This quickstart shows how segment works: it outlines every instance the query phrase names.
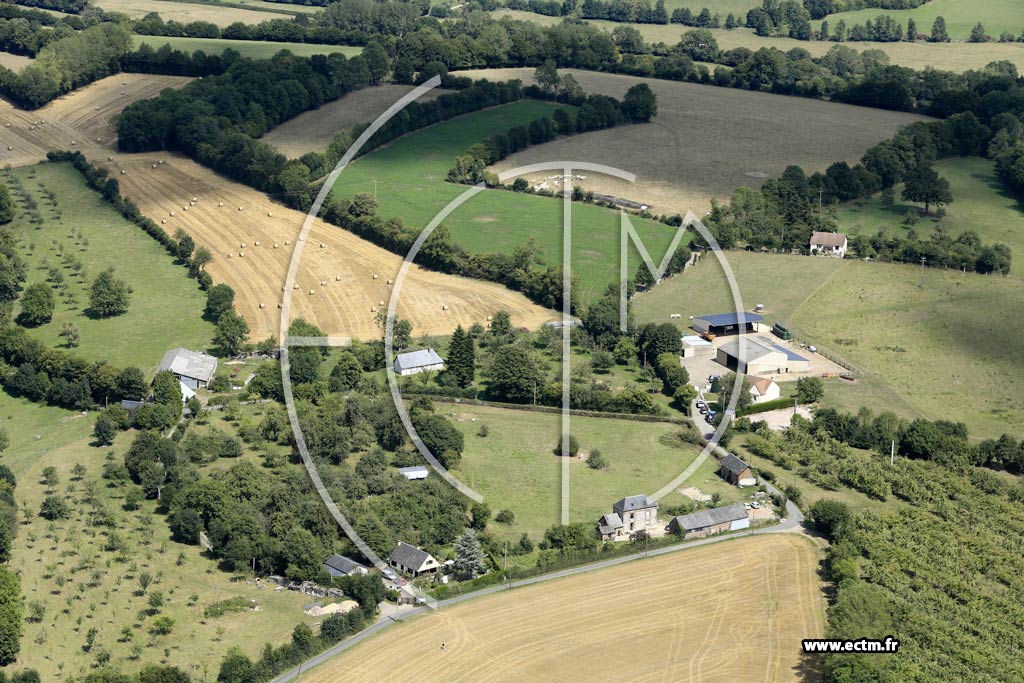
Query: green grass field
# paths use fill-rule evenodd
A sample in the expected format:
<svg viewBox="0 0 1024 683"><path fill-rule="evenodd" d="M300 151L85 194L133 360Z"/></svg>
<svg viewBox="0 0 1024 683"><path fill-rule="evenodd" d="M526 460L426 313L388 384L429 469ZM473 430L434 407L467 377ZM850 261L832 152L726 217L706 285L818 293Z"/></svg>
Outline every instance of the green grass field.
<svg viewBox="0 0 1024 683"><path fill-rule="evenodd" d="M535 542L551 526L560 522L560 505L561 460L553 452L560 439L560 415L500 408L437 403L436 411L453 419L465 436L465 449L456 475L482 494L493 513L506 508L515 512L516 520L511 526L493 522L488 526L497 536L515 540L526 531ZM610 510L613 503L624 496L654 492L684 470L700 452L696 446L677 448L660 443L659 437L673 434L681 428L673 424L572 416L571 431L578 439L581 451L599 450L609 463L608 470L594 470L578 459L570 459L570 517L572 522L591 522ZM715 475L713 462L701 467L685 485L700 485L709 494L717 491L729 496L731 487ZM661 500L661 506L683 503L685 499L681 494L673 493ZM477 432L483 424L488 427L488 435L482 438Z"/></svg>
<svg viewBox="0 0 1024 683"><path fill-rule="evenodd" d="M421 230L450 201L468 188L443 180L457 155L463 152L468 146L494 132L521 125L553 111L558 104L526 100L465 115L406 136L356 161L343 172L333 191L346 198L360 192L376 194L382 216L400 217L409 225ZM444 221L454 240L472 253L509 252L532 236L542 248L547 264L560 264L562 251L562 200L489 189L473 198ZM618 280L620 218L616 212L591 205L573 203L573 272L580 278L579 297L585 304L600 295L608 283ZM643 239L653 258L659 262L673 235L673 228L633 216L630 220ZM634 251L630 263L638 264Z"/></svg>
<svg viewBox="0 0 1024 683"><path fill-rule="evenodd" d="M258 656L264 642L285 643L298 622L313 623L319 619L304 615L302 608L311 598L292 591L275 592L224 572L197 547L172 542L164 516L155 512L155 501L144 501L136 512L123 509L125 488L108 486L100 477L106 454L112 451L119 461L132 436L122 433L111 449L92 447L80 439L46 454L18 479L18 505L34 514L18 530L10 566L20 574L26 604L40 603L44 611L41 620L25 623L18 668L36 668L43 680L52 681L88 674L106 652L114 669L130 674L147 664L166 663L181 665L198 681L213 681L226 650L239 646L251 657ZM72 505L72 518L51 523L35 514L47 490L40 480L43 467L56 466L60 481L54 491ZM205 618L204 609L215 602L237 597L255 601L259 609L232 613L216 618ZM164 605L153 612L172 617L175 623L169 636L149 632L156 615L149 611L148 599L155 592L163 593ZM92 520L97 507L113 517L113 526L106 530ZM123 540L123 551L110 550L106 546L112 530ZM80 462L88 469L84 481L73 481L71 468ZM154 579L145 594L141 591L139 578L144 571ZM84 648L88 631L96 629L95 642L89 652ZM84 501L90 480L96 497L93 505Z"/></svg>
<svg viewBox="0 0 1024 683"><path fill-rule="evenodd" d="M1003 243L1010 247L1014 260L1011 272L1016 275L1024 275L1024 215L1021 211L1021 203L1007 192L996 174L993 161L972 157L943 160L935 165L936 170L949 181L954 200L946 209L946 215L940 219L923 218L914 229L921 235L933 229L941 229L953 235L969 230L976 231L984 243ZM902 223L906 213L917 205L899 200L901 187L896 187L896 205L888 209L882 206L879 197L843 206L839 214L840 230L854 234L874 234L884 226L893 234L906 235L910 229Z"/></svg>
<svg viewBox="0 0 1024 683"><path fill-rule="evenodd" d="M981 21L989 35L997 38L1002 31L1009 31L1018 37L1024 29L1024 16L1021 12L1021 4L1016 0L986 0L982 2L974 2L967 0L931 0L920 7L910 10L886 10L870 9L834 14L826 17L833 28L840 19L844 20L848 27L874 19L880 15L888 15L905 25L908 19L913 17L919 32L929 34L935 18L939 16L944 17L950 37L955 40L965 40L975 25ZM816 21L814 25L817 29L821 23Z"/></svg>
<svg viewBox="0 0 1024 683"><path fill-rule="evenodd" d="M282 50L288 50L298 56L306 57L317 54L327 54L340 52L348 56L353 56L362 52L360 47L284 42L234 40L215 38L171 37L134 35L132 40L136 48L146 43L156 51L166 44L170 44L171 48L185 52L203 51L208 54L218 54L229 48L238 51L242 56L257 59L271 57Z"/></svg>
<svg viewBox="0 0 1024 683"><path fill-rule="evenodd" d="M10 444L0 457L0 462L10 468L18 478L43 455L91 435L94 420L93 416L85 416L77 412L33 402L22 398L15 398L0 390L0 426L9 434Z"/></svg>
<svg viewBox="0 0 1024 683"><path fill-rule="evenodd" d="M56 292L57 307L51 322L32 329L32 334L54 347L64 342L59 336L63 323L70 322L80 327L81 342L74 352L89 360L105 360L116 366L135 365L152 374L165 350L179 346L205 350L212 339L213 325L201 318L206 296L181 266L175 265L166 250L136 226L126 221L85 184L80 174L69 164L46 163L13 171L37 202L44 223L32 226L23 210L12 223L21 239L21 252L29 267L27 283L48 281L50 267L58 267L64 276L63 289ZM126 279L134 291L128 313L108 319L94 319L83 313L89 306L88 287L95 276L107 267L114 267L117 276ZM84 278L63 263L62 251L82 261ZM42 195L51 190L58 197L54 206Z"/></svg>
<svg viewBox="0 0 1024 683"><path fill-rule="evenodd" d="M840 353L874 378L882 379L930 419L940 418L966 422L975 436L1024 435L1024 378L1019 369L1024 358L1021 328L1013 313L1024 306L1024 284L1019 277L983 276L929 268L924 274L924 288L920 288L921 268L907 265L854 262L850 261L808 299L793 317L794 326L813 339L834 347L843 339ZM876 411L887 406L874 405Z"/></svg>

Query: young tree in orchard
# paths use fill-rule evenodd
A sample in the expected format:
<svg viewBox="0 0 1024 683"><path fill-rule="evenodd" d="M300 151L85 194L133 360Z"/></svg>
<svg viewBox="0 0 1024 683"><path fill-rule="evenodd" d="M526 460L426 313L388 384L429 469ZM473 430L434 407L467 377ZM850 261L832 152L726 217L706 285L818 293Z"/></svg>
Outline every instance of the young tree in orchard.
<svg viewBox="0 0 1024 683"><path fill-rule="evenodd" d="M461 579L470 579L485 572L486 568L486 560L479 540L476 533L473 529L466 529L461 536L455 546L455 556L453 567L457 576Z"/></svg>
<svg viewBox="0 0 1024 683"><path fill-rule="evenodd" d="M932 204L939 206L951 203L953 199L948 181L940 176L929 163L921 163L911 172L906 179L902 197L905 200L924 203L924 213L928 214Z"/></svg>
<svg viewBox="0 0 1024 683"><path fill-rule="evenodd" d="M222 314L217 322L217 327L214 337L214 341L224 355L234 355L240 350L241 346L248 337L249 333L249 327L245 320L231 309Z"/></svg>
<svg viewBox="0 0 1024 683"><path fill-rule="evenodd" d="M12 202L6 185L0 182L0 224L5 224L13 220L14 214L14 206Z"/></svg>
<svg viewBox="0 0 1024 683"><path fill-rule="evenodd" d="M80 342L80 329L76 324L69 322L65 322L62 327L61 331L59 335L64 341L66 347L71 348L77 347Z"/></svg>
<svg viewBox="0 0 1024 683"><path fill-rule="evenodd" d="M114 268L108 268L99 274L95 279L90 289L90 309L93 314L102 318L111 317L123 314L128 310L132 289L124 279L116 278Z"/></svg>
<svg viewBox="0 0 1024 683"><path fill-rule="evenodd" d="M28 326L37 326L51 321L55 306L55 299L52 288L48 284L39 282L28 285L21 298L21 311L18 317L19 323Z"/></svg>

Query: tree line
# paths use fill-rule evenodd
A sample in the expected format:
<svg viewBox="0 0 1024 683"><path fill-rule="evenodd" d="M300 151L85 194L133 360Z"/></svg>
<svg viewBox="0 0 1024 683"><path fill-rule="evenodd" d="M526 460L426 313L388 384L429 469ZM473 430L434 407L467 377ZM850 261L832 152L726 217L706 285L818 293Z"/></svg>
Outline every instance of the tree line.
<svg viewBox="0 0 1024 683"><path fill-rule="evenodd" d="M88 0L17 0L16 4L27 7L46 9L73 14L80 14L88 5Z"/></svg>

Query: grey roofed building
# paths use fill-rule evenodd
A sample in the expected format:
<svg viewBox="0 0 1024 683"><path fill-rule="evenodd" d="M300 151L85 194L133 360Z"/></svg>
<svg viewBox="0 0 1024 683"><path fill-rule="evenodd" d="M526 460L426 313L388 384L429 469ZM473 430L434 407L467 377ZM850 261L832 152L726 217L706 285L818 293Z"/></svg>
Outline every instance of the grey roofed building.
<svg viewBox="0 0 1024 683"><path fill-rule="evenodd" d="M733 454L727 454L720 462L720 469L726 470L734 475L738 475L749 469L749 465Z"/></svg>
<svg viewBox="0 0 1024 683"><path fill-rule="evenodd" d="M444 360L439 356L435 350L430 348L396 355L394 363L394 370L401 375L414 374L426 370L443 369L444 365Z"/></svg>
<svg viewBox="0 0 1024 683"><path fill-rule="evenodd" d="M411 466L407 467L401 467L397 469L406 479L415 480L427 478L429 471L425 466Z"/></svg>
<svg viewBox="0 0 1024 683"><path fill-rule="evenodd" d="M435 570L440 566L436 559L429 553L419 548L399 541L397 547L391 554L388 561L390 565L408 573L415 575L425 571Z"/></svg>
<svg viewBox="0 0 1024 683"><path fill-rule="evenodd" d="M602 537L607 537L614 536L618 530L624 526L622 521L618 514L614 513L609 513L602 516L598 523L598 531Z"/></svg>
<svg viewBox="0 0 1024 683"><path fill-rule="evenodd" d="M747 519L748 515L744 503L736 503L725 507L702 510L685 515L675 517L673 521L678 528L685 531L691 531Z"/></svg>
<svg viewBox="0 0 1024 683"><path fill-rule="evenodd" d="M706 322L715 327L720 327L733 326L744 323L754 323L763 322L764 318L760 314L745 312L733 312L700 316L696 316L694 320L701 320Z"/></svg>
<svg viewBox="0 0 1024 683"><path fill-rule="evenodd" d="M622 498L613 505L614 512L621 517L623 513L657 506L657 502L644 495L636 495Z"/></svg>
<svg viewBox="0 0 1024 683"><path fill-rule="evenodd" d="M719 347L719 351L722 351L733 357L748 363L780 351L769 348L749 339L745 340L745 350L742 357L740 351L740 340L736 339L723 344ZM786 353L784 349L780 352Z"/></svg>
<svg viewBox="0 0 1024 683"><path fill-rule="evenodd" d="M347 576L354 574L365 574L369 571L366 567L344 556L333 554L324 563L323 568L333 577Z"/></svg>
<svg viewBox="0 0 1024 683"><path fill-rule="evenodd" d="M182 348L177 348L168 351L164 354L158 367L158 372L170 371L183 383L193 389L206 386L213 377L217 369L217 359L207 354Z"/></svg>

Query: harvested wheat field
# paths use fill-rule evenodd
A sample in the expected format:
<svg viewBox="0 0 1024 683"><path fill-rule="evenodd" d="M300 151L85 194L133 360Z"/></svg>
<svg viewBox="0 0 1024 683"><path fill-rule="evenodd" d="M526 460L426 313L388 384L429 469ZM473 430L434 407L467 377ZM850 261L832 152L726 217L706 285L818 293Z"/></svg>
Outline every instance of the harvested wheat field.
<svg viewBox="0 0 1024 683"><path fill-rule="evenodd" d="M413 86L395 85L381 85L362 89L326 104L317 109L303 113L268 132L261 140L272 145L280 152L290 158L297 158L309 152L320 152L325 150L339 131L357 124L369 123L414 88ZM448 91L441 89L433 89L416 101L426 102Z"/></svg>
<svg viewBox="0 0 1024 683"><path fill-rule="evenodd" d="M790 164L800 165L808 172L823 171L835 161L855 162L874 144L893 135L900 127L926 117L802 98L790 97L710 86L567 69L587 91L621 98L632 84L647 83L658 96L658 114L651 123L626 126L560 139L513 154L492 168L501 171L540 161L569 160L597 162L637 173L636 184L592 173L581 185L590 190L635 200L650 205L655 213L670 214L692 211L700 215L709 210L711 198L727 199L738 186L759 187L766 178L778 176ZM524 68L468 71L459 73L476 78L532 80L533 70ZM544 173L527 178L538 182Z"/></svg>
<svg viewBox="0 0 1024 683"><path fill-rule="evenodd" d="M236 307L251 327L250 339L261 340L278 333L283 286L288 266L305 215L274 202L268 196L220 176L185 157L167 152L116 156L106 165L121 184L122 193L169 233L183 227L199 244L210 249L215 259L208 269L215 280L229 285L236 291ZM292 315L313 322L329 335L368 339L381 335L374 321L375 311L389 300L392 280L400 268L401 258L339 228L317 220L306 244L292 297ZM533 328L558 316L503 286L429 271L414 266L409 272L398 308L398 315L413 322L415 335L450 333L456 326L482 322L500 308L510 311L514 324Z"/></svg>
<svg viewBox="0 0 1024 683"><path fill-rule="evenodd" d="M151 12L158 13L164 21L175 20L184 23L199 21L210 22L222 28L236 22L251 24L278 19L289 19L285 14L228 7L219 7L214 4L205 4L181 2L174 0L95 0L95 5L104 11L121 13L133 18L140 18Z"/></svg>
<svg viewBox="0 0 1024 683"><path fill-rule="evenodd" d="M325 663L300 679L309 683L331 683L342 680L379 681L661 681L707 683L745 681L782 682L800 680L801 638L821 637L825 626L823 593L816 574L818 555L811 541L798 535L783 534L739 539L657 557L481 598L440 610L393 627Z"/></svg>
<svg viewBox="0 0 1024 683"><path fill-rule="evenodd" d="M138 74L118 74L100 80L59 98L35 111L27 111L17 108L5 101L0 101L0 165L10 164L16 166L36 163L45 159L47 151L63 149L79 149L91 157L103 156L116 147L116 134L113 118L128 105L138 100L153 97L165 88L181 88L192 79L185 77Z"/></svg>
<svg viewBox="0 0 1024 683"><path fill-rule="evenodd" d="M33 57L4 52L0 51L0 66L16 72L35 61Z"/></svg>

